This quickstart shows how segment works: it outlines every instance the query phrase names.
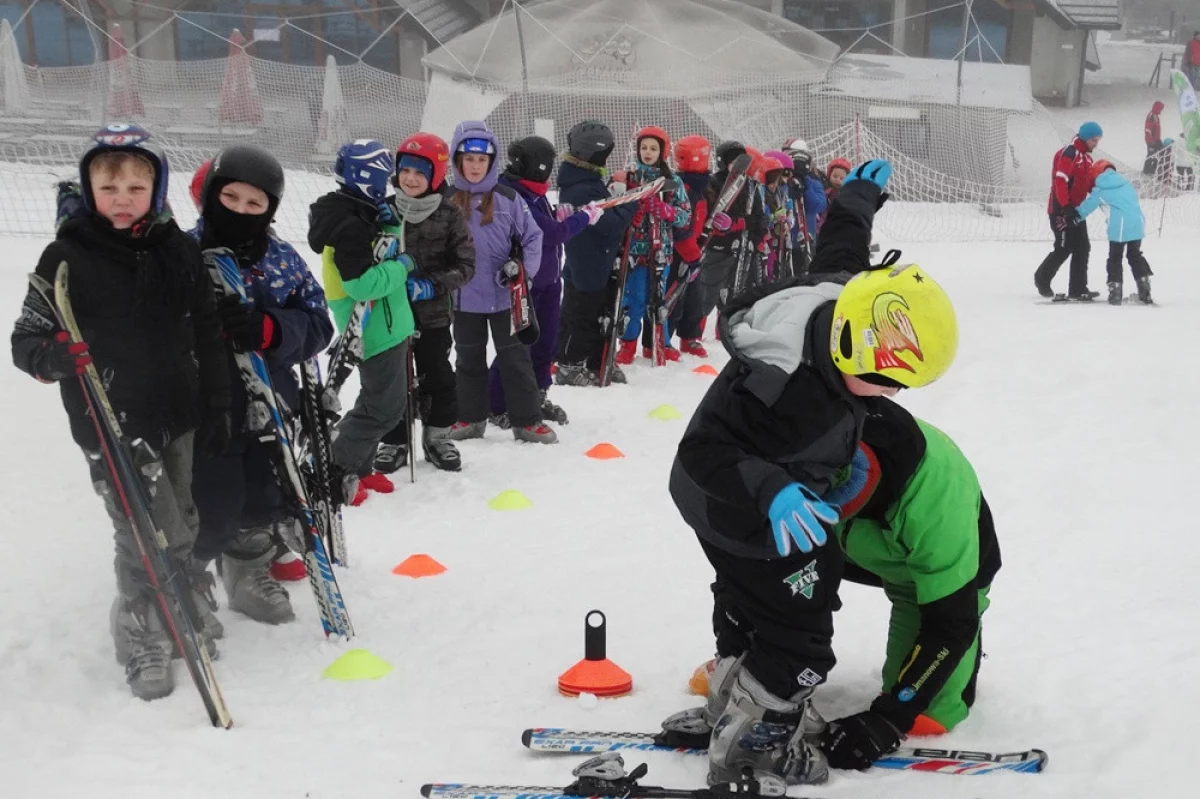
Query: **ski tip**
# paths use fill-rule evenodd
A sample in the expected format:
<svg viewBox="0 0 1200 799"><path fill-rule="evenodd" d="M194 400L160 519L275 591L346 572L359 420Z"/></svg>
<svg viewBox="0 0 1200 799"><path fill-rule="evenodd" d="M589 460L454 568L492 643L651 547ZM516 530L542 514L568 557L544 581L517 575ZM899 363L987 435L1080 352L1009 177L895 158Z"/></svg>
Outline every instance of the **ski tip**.
<svg viewBox="0 0 1200 799"><path fill-rule="evenodd" d="M1037 764L1034 772L1039 773L1043 772L1048 763L1048 754L1045 750L1037 749L1033 749L1032 752L1035 755Z"/></svg>
<svg viewBox="0 0 1200 799"><path fill-rule="evenodd" d="M521 737L522 745L528 748L531 746L532 737L534 732L534 729L525 729L522 733Z"/></svg>
<svg viewBox="0 0 1200 799"><path fill-rule="evenodd" d="M423 784L420 789L420 792L422 796L427 798L431 796L434 788L434 784Z"/></svg>

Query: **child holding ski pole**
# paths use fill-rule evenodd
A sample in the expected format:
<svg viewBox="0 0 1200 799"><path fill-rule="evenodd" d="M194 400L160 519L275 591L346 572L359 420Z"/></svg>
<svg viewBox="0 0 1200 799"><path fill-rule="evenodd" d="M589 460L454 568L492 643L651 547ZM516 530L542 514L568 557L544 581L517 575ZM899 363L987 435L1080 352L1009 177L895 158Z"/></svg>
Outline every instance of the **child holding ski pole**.
<svg viewBox="0 0 1200 799"><path fill-rule="evenodd" d="M277 624L295 619L288 593L268 571L280 544L277 527L295 525L274 470L277 444L249 426L249 399L234 362L233 352L260 351L270 370L273 388L288 408L299 409L299 388L293 368L324 350L334 334L323 291L296 250L273 233L271 223L284 193L284 172L272 154L251 145L236 145L222 150L211 162L201 184L198 203L201 217L191 234L205 250L224 247L236 258L250 303L222 292L217 302L228 347L236 434L227 450L217 456L198 454L195 463L194 492L202 526L195 547L196 559L204 564L220 555L222 577L230 608L262 623Z"/></svg>
<svg viewBox="0 0 1200 799"><path fill-rule="evenodd" d="M455 293L454 337L457 356L459 419L452 428L451 437L457 440L483 438L487 427L489 406L487 346L490 330L507 404L514 440L548 444L557 443L557 433L542 422L540 395L527 346L512 333L512 291L508 282L505 266L517 256L528 278L535 279L541 265L543 237L528 208L513 189L498 185L499 167L498 142L493 132L482 121L465 121L457 125L450 148L455 190L451 200L467 218L475 248L475 275Z"/></svg>
<svg viewBox="0 0 1200 799"><path fill-rule="evenodd" d="M404 252L404 228L386 199L395 168L392 153L376 140L359 140L340 147L335 164L335 176L340 188L321 197L310 207L309 245L322 256L326 295L340 331L345 336L357 303L370 303L370 312L361 334L363 352L360 370L360 393L352 409L339 421L333 443L334 489L341 489L349 503L356 506L365 500L367 487L386 493L394 490L390 479L373 471L378 444L404 417L407 400L407 350L415 325L409 299L409 273L416 267L411 256Z"/></svg>
<svg viewBox="0 0 1200 799"><path fill-rule="evenodd" d="M170 556L201 608L208 588L192 564L191 551L197 530L197 515L192 496L193 452L222 453L231 436L229 376L212 286L196 243L178 228L167 205L168 163L145 130L125 124L102 128L82 158L79 170L84 213L65 220L37 263L36 275L52 283L61 262L69 268L71 303L87 342L72 342L43 296L31 288L27 294L11 340L14 364L41 382L58 383L74 441L84 452L96 492L102 497L114 531L117 594L109 616L117 661L123 665L132 695L149 700L169 695L175 686L170 657L176 645L159 590L166 575L150 576L137 543L151 532L135 529L123 506L124 491L102 452L102 441L79 379L91 362L106 376L106 392L142 472L153 480L152 506L148 509L166 538ZM216 654L205 619L194 619L212 657Z"/></svg>

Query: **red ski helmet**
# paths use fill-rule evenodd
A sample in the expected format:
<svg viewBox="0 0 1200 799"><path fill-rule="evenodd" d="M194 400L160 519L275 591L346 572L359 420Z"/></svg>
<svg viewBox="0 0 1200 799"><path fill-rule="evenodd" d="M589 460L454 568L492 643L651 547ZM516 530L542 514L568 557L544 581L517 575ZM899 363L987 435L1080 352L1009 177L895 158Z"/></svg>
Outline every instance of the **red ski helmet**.
<svg viewBox="0 0 1200 799"><path fill-rule="evenodd" d="M826 168L826 179L830 178L833 170L840 168L844 170L848 174L852 171L853 166L849 160L842 158L835 158L830 161Z"/></svg>
<svg viewBox="0 0 1200 799"><path fill-rule="evenodd" d="M642 140L648 137L656 139L659 142L661 151L660 158L665 161L671 153L671 141L665 130L657 126L647 126L638 131L636 135L636 142L639 146Z"/></svg>
<svg viewBox="0 0 1200 799"><path fill-rule="evenodd" d="M751 163L747 173L751 179L762 184L766 181L766 172L773 169L782 169L782 165L775 159L766 157L760 153L756 153L752 157Z"/></svg>
<svg viewBox="0 0 1200 799"><path fill-rule="evenodd" d="M1094 182L1102 173L1109 169L1115 169L1115 167L1110 161L1104 160L1099 160L1093 165L1091 171L1091 177Z"/></svg>
<svg viewBox="0 0 1200 799"><path fill-rule="evenodd" d="M680 138L676 144L675 157L676 167L679 172L690 173L709 173L711 166L711 143L701 135L691 134Z"/></svg>
<svg viewBox="0 0 1200 799"><path fill-rule="evenodd" d="M776 160L780 164L782 169L788 170L792 170L793 166L791 157L781 150L771 150L764 153L765 157Z"/></svg>
<svg viewBox="0 0 1200 799"><path fill-rule="evenodd" d="M407 137L397 148L395 161L397 174L404 156L423 158L432 165L432 176L430 180L430 190L436 191L443 185L449 166L450 159L449 146L444 140L432 133L418 132ZM394 174L392 184L398 183Z"/></svg>
<svg viewBox="0 0 1200 799"><path fill-rule="evenodd" d="M190 195L198 211L202 209L202 190L208 173L212 164L212 159L208 159L201 164L197 169L190 183Z"/></svg>

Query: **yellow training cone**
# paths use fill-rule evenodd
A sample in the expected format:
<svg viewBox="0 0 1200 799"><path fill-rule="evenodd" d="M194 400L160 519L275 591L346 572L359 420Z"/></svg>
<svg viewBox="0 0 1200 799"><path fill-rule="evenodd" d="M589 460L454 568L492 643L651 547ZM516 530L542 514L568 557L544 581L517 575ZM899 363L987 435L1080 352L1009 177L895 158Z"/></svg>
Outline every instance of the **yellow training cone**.
<svg viewBox="0 0 1200 799"><path fill-rule="evenodd" d="M654 409L648 414L649 418L661 421L676 420L682 418L678 410L669 405L660 405Z"/></svg>
<svg viewBox="0 0 1200 799"><path fill-rule="evenodd" d="M524 510L532 508L533 504L523 493L517 490L505 490L489 501L488 506L491 510L506 511Z"/></svg>
<svg viewBox="0 0 1200 799"><path fill-rule="evenodd" d="M381 678L392 671L392 665L365 649L355 649L346 652L326 668L323 674L324 678L340 681L355 681Z"/></svg>

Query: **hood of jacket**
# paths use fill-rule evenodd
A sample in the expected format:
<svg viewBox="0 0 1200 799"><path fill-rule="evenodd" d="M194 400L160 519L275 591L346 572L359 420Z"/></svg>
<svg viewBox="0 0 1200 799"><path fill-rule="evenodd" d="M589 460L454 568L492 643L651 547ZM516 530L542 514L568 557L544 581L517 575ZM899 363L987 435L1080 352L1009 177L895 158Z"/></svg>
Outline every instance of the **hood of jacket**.
<svg viewBox="0 0 1200 799"><path fill-rule="evenodd" d="M822 364L834 369L831 358L815 357L827 342L811 340L818 332L811 323L828 305L827 326L832 323L832 304L841 293L847 275L824 275L796 279L777 287L769 287L765 293L749 292L742 303L731 304L721 316L721 342L732 356L752 372L745 386L768 405L773 404L782 393L792 375L805 363L812 365L826 378L833 376Z"/></svg>
<svg viewBox="0 0 1200 799"><path fill-rule="evenodd" d="M348 217L357 216L364 222L373 226L377 223L378 210L365 201L357 199L341 191L333 191L322 196L310 205L308 240L309 245L314 252L320 254L331 241L333 234Z"/></svg>
<svg viewBox="0 0 1200 799"><path fill-rule="evenodd" d="M1109 190L1119 188L1127 184L1129 182L1115 170L1111 169L1107 169L1095 179L1095 186L1103 190Z"/></svg>
<svg viewBox="0 0 1200 799"><path fill-rule="evenodd" d="M1165 108L1164 102L1160 101L1156 101L1152 106L1151 113L1156 115L1160 114Z"/></svg>
<svg viewBox="0 0 1200 799"><path fill-rule="evenodd" d="M493 189L498 179L500 171L500 150L498 141L495 135L483 121L468 120L459 123L455 128L450 149L455 188L475 194L485 193ZM460 145L467 138L479 138L489 141L494 151L487 174L479 183L469 183L459 168L456 157Z"/></svg>

